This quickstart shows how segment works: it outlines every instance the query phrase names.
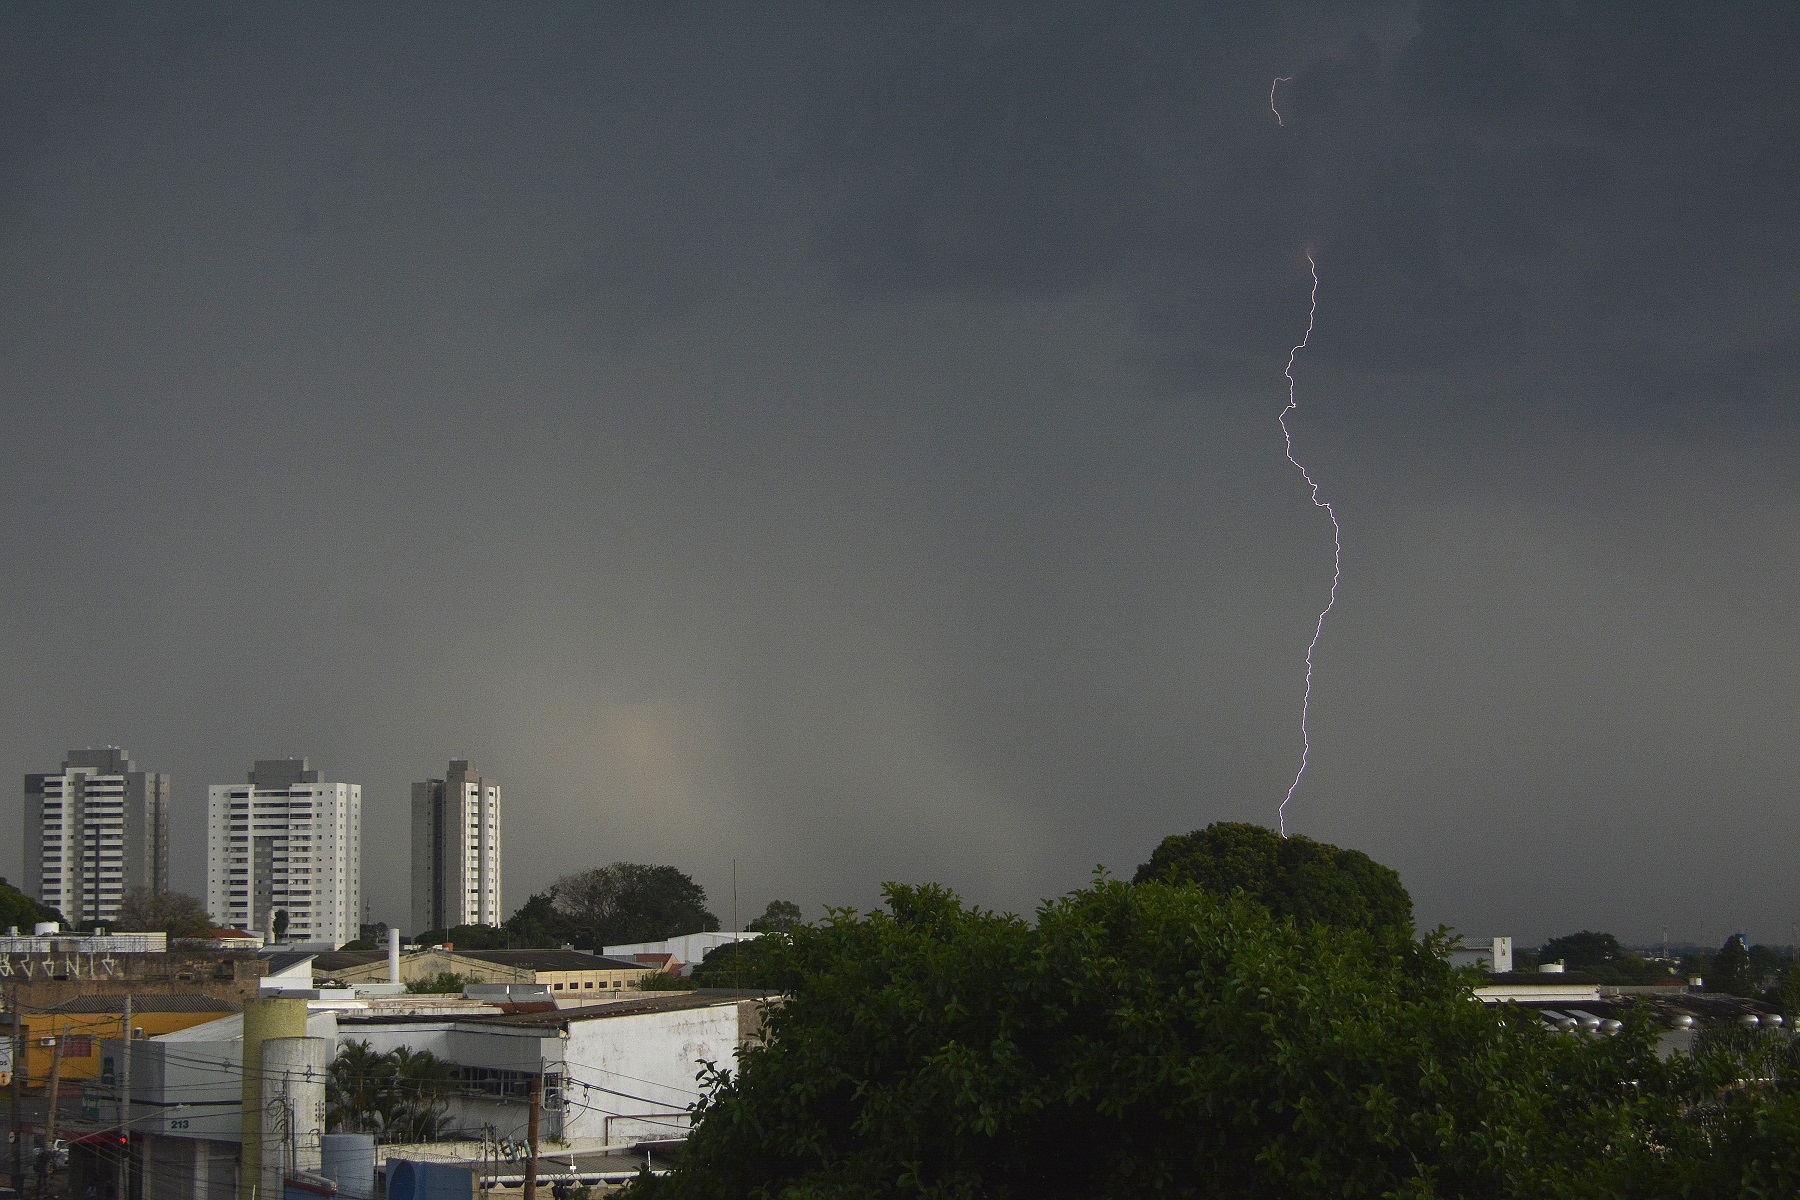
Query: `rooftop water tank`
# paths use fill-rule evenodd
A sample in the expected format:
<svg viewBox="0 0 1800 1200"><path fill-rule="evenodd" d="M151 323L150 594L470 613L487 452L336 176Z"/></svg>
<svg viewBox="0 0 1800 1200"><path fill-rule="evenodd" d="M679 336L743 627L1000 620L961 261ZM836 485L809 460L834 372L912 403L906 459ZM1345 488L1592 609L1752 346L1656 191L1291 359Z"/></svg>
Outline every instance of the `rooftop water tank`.
<svg viewBox="0 0 1800 1200"><path fill-rule="evenodd" d="M352 1133L324 1134L321 1140L321 1165L320 1174L334 1181L345 1200L373 1200L375 1193L375 1140L372 1134Z"/></svg>

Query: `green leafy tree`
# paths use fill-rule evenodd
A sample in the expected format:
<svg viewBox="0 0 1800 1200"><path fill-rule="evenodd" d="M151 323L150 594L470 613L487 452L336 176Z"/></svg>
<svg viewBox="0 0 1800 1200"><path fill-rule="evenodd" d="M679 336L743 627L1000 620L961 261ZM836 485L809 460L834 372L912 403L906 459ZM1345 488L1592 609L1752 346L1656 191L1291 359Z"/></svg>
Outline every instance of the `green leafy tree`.
<svg viewBox="0 0 1800 1200"><path fill-rule="evenodd" d="M685 1197L1133 1197L1199 1195L1224 1197L1547 1196L1615 1184L1603 1154L1633 1136L1640 1104L1621 1081L1658 1079L1653 1032L1641 1021L1605 1041L1550 1033L1539 1021L1477 1004L1433 943L1398 945L1379 931L1294 924L1249 899L1151 880L1132 887L1108 880L1043 906L1036 922L969 909L941 888L888 887L888 910L863 917L839 911L770 945L770 969L786 994L767 1014L766 1041L741 1053L737 1072L712 1071L695 1127L670 1177L636 1184L639 1195Z"/></svg>
<svg viewBox="0 0 1800 1200"><path fill-rule="evenodd" d="M556 918L553 900L549 892L532 894L527 900L503 925L511 948L547 948L557 946L560 942L552 928Z"/></svg>
<svg viewBox="0 0 1800 1200"><path fill-rule="evenodd" d="M1800 1194L1800 1043L1781 1034L1732 1022L1712 1024L1696 1036L1692 1057L1676 1058L1648 1090L1645 1107L1649 1115L1641 1136L1617 1146L1618 1176L1626 1184L1611 1195L1711 1198L1784 1197Z"/></svg>
<svg viewBox="0 0 1800 1200"><path fill-rule="evenodd" d="M784 932L799 924L803 919L802 911L798 905L786 900L771 900L767 906L763 914L748 923L747 930L754 932Z"/></svg>
<svg viewBox="0 0 1800 1200"><path fill-rule="evenodd" d="M721 945L708 951L691 976L694 985L699 987L777 989L784 982L783 967L785 960L781 934L765 933L762 937Z"/></svg>
<svg viewBox="0 0 1800 1200"><path fill-rule="evenodd" d="M1781 975L1787 964L1787 956L1774 947L1759 943L1749 946L1746 968L1747 994L1756 994L1779 986Z"/></svg>
<svg viewBox="0 0 1800 1200"><path fill-rule="evenodd" d="M368 1042L351 1040L343 1043L329 1069L327 1077L327 1129L332 1132L381 1134L382 1130L383 1108L382 1100L392 1065L386 1056L372 1050Z"/></svg>
<svg viewBox="0 0 1800 1200"><path fill-rule="evenodd" d="M411 994L460 994L468 984L474 981L458 973L447 971L440 971L435 976L412 981L406 984L406 991Z"/></svg>
<svg viewBox="0 0 1800 1200"><path fill-rule="evenodd" d="M1364 854L1300 836L1283 838L1265 826L1221 821L1196 832L1166 837L1133 877L1137 884L1152 881L1194 885L1221 897L1241 889L1247 897L1279 916L1290 916L1302 925L1319 924L1376 931L1410 939L1412 928L1412 902L1397 873Z"/></svg>
<svg viewBox="0 0 1800 1200"><path fill-rule="evenodd" d="M505 928L486 925L458 925L447 931L445 940L461 949L481 950L507 948L509 943Z"/></svg>
<svg viewBox="0 0 1800 1200"><path fill-rule="evenodd" d="M218 926L218 922L207 912L202 902L193 896L177 892L158 892L146 887L137 887L128 891L123 899L119 915L113 926L120 931L162 932L172 937L202 937Z"/></svg>
<svg viewBox="0 0 1800 1200"><path fill-rule="evenodd" d="M1712 960L1710 974L1705 977L1707 989L1740 995L1747 994L1751 987L1752 981L1749 976L1749 953L1738 936L1734 935L1727 938Z"/></svg>
<svg viewBox="0 0 1800 1200"><path fill-rule="evenodd" d="M331 1132L369 1133L385 1143L417 1143L435 1141L444 1133L450 1092L455 1082L455 1067L428 1052L402 1047L387 1053L374 1052L366 1041L345 1041L327 1072L327 1129Z"/></svg>
<svg viewBox="0 0 1800 1200"><path fill-rule="evenodd" d="M606 945L658 940L720 928L717 918L707 909L705 892L698 883L674 867L620 862L563 876L551 886L552 928L582 949L599 949Z"/></svg>
<svg viewBox="0 0 1800 1200"><path fill-rule="evenodd" d="M1616 937L1609 933L1584 930L1552 939L1530 955L1532 967L1541 962L1562 962L1569 971L1580 973L1591 981L1612 984L1637 984L1652 983L1669 978L1667 969L1621 947Z"/></svg>
<svg viewBox="0 0 1800 1200"><path fill-rule="evenodd" d="M422 945L452 945L458 950L481 950L515 948L532 948L518 946L506 928L484 925L459 925L446 930L428 930L418 935L417 940Z"/></svg>
<svg viewBox="0 0 1800 1200"><path fill-rule="evenodd" d="M1783 972L1773 998L1774 1002L1789 1023L1800 1021L1800 964L1790 963Z"/></svg>
<svg viewBox="0 0 1800 1200"><path fill-rule="evenodd" d="M391 1052L393 1069L389 1084L393 1101L384 1129L389 1142L423 1143L437 1141L445 1128L449 1093L455 1081L455 1067L427 1051L414 1051L402 1045Z"/></svg>
<svg viewBox="0 0 1800 1200"><path fill-rule="evenodd" d="M42 921L49 921L64 924L64 918L58 910L46 905L7 883L4 877L0 877L0 933L11 927L17 927L22 934L30 934L35 923Z"/></svg>

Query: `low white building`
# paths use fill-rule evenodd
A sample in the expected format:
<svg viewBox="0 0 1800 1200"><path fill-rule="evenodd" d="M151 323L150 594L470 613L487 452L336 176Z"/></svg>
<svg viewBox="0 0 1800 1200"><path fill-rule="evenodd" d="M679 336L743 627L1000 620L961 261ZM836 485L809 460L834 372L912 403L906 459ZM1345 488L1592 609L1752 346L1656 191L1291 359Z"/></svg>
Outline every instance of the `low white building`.
<svg viewBox="0 0 1800 1200"><path fill-rule="evenodd" d="M524 1138L527 1128L532 1078L542 1075L544 1100L539 1132L542 1139L613 1146L685 1136L691 1107L701 1096L697 1079L705 1062L734 1068L739 1049L760 1030L760 1001L740 994L704 991L653 993L640 999L555 1011L505 1013L457 1018L346 1016L339 1021L339 1044L360 1040L379 1053L401 1048L430 1052L458 1068L445 1136Z"/></svg>
<svg viewBox="0 0 1800 1200"><path fill-rule="evenodd" d="M507 1012L501 1005L450 997L357 998L333 995L307 1000L306 1036L330 1039L335 1048L361 1041L380 1054L398 1049L429 1052L454 1067L442 1140L521 1143L527 1138L533 1081L542 1083L541 1142L594 1149L685 1137L703 1062L734 1068L739 1049L760 1031L762 1001L742 992L663 992L581 1009ZM240 1200L244 1016L235 1015L181 1032L134 1043L132 1124L147 1200ZM422 1012L411 1001L439 1001ZM549 1009L545 1004L524 1004L516 1008Z"/></svg>
<svg viewBox="0 0 1800 1200"><path fill-rule="evenodd" d="M234 1200L239 1195L241 1151L244 1017L241 1013L169 1034L132 1043L132 1115L134 1171L142 1181L141 1200ZM336 1040L336 1015L325 1006L308 1006L306 1036ZM102 1050L117 1057L121 1052L117 1040L108 1040Z"/></svg>
<svg viewBox="0 0 1800 1200"><path fill-rule="evenodd" d="M604 947L601 953L608 957L628 960L639 954L651 955L670 954L679 962L692 965L700 963L707 953L719 947L737 942L748 942L761 936L761 932L745 931L710 931L690 934L662 940Z"/></svg>
<svg viewBox="0 0 1800 1200"><path fill-rule="evenodd" d="M1513 945L1511 936L1495 936L1490 939L1469 939L1459 948L1450 952L1449 961L1455 967L1476 967L1489 974L1508 974L1514 969Z"/></svg>

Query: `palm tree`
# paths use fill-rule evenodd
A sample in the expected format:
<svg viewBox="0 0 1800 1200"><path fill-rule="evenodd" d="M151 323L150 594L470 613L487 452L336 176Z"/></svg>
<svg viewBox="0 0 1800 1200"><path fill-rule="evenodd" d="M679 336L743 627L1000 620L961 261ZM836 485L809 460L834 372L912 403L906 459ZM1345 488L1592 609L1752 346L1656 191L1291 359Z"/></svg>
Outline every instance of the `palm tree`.
<svg viewBox="0 0 1800 1200"><path fill-rule="evenodd" d="M397 1101L387 1140L414 1143L434 1141L442 1133L447 1117L447 1098L455 1078L455 1067L427 1051L413 1051L403 1046L391 1052L392 1070L390 1085Z"/></svg>
<svg viewBox="0 0 1800 1200"><path fill-rule="evenodd" d="M343 1045L328 1071L327 1084L327 1130L334 1132L384 1133L391 1108L385 1098L392 1092L391 1079L394 1073L394 1062L391 1055L374 1052L366 1041L349 1041Z"/></svg>

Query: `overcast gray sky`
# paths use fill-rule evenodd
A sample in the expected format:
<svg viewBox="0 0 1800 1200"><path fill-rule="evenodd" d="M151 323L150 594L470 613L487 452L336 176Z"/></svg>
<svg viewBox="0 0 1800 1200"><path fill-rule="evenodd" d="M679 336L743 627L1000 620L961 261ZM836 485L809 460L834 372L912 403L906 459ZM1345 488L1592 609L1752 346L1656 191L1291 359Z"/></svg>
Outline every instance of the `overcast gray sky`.
<svg viewBox="0 0 1800 1200"><path fill-rule="evenodd" d="M0 479L0 762L11 776L56 769L67 747L117 743L174 778L177 887L202 892L205 787L288 753L365 787L366 888L376 917L405 921L407 785L467 756L504 785L507 907L564 871L619 859L673 863L697 876L727 918L733 858L747 914L771 899L869 907L882 880L943 881L984 906L1023 910L1106 867L1127 876L1163 836L1227 818L1271 824L1298 760L1302 656L1331 575L1330 528L1281 452L1282 366L1307 323L1307 250L1320 265L1318 332L1299 362L1295 445L1344 522L1343 588L1317 656L1312 767L1288 811L1292 830L1363 850L1400 870L1424 921L1533 940L1586 927L1647 939L1789 941L1800 910L1797 851L1800 304L1800 11L1793 6L1194 4L1106 5L0 5L0 404L10 453ZM18 785L0 798L0 829L19 829Z"/></svg>

